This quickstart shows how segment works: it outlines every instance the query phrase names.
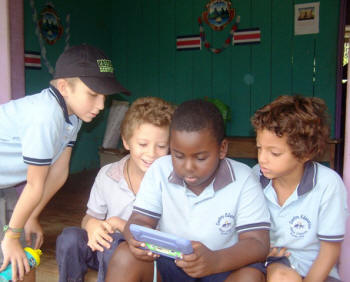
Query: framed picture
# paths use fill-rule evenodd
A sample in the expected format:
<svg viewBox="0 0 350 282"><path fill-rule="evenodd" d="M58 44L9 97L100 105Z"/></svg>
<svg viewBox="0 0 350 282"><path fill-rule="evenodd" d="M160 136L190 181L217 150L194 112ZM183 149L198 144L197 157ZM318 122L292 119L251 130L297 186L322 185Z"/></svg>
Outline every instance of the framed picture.
<svg viewBox="0 0 350 282"><path fill-rule="evenodd" d="M295 35L312 34L319 33L319 11L320 3L318 2L311 2L313 3L296 4L295 7L295 17L294 33Z"/></svg>

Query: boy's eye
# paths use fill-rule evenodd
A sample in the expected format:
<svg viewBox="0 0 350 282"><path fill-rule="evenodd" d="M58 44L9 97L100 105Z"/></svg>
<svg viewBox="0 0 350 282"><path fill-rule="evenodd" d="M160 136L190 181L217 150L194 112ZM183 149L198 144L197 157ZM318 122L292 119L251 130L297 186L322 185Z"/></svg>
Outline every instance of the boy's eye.
<svg viewBox="0 0 350 282"><path fill-rule="evenodd" d="M164 145L158 145L158 146L160 149L164 149L168 147Z"/></svg>
<svg viewBox="0 0 350 282"><path fill-rule="evenodd" d="M200 155L195 158L199 161L205 161L207 158L207 156Z"/></svg>
<svg viewBox="0 0 350 282"><path fill-rule="evenodd" d="M272 155L277 157L281 155L281 153L271 152Z"/></svg>
<svg viewBox="0 0 350 282"><path fill-rule="evenodd" d="M174 154L174 157L178 159L183 159L183 156L178 154Z"/></svg>
<svg viewBox="0 0 350 282"><path fill-rule="evenodd" d="M140 144L139 145L139 146L144 147L148 146L146 145L148 144L142 143Z"/></svg>

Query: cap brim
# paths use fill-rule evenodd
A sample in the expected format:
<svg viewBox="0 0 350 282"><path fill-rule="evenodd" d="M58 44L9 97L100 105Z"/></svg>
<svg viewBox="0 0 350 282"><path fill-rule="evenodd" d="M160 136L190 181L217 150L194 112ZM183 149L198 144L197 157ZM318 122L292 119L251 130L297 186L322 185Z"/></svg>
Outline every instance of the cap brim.
<svg viewBox="0 0 350 282"><path fill-rule="evenodd" d="M99 93L105 95L110 95L118 93L122 93L129 96L131 95L131 92L125 88L113 77L79 77L84 83L84 84L97 93Z"/></svg>

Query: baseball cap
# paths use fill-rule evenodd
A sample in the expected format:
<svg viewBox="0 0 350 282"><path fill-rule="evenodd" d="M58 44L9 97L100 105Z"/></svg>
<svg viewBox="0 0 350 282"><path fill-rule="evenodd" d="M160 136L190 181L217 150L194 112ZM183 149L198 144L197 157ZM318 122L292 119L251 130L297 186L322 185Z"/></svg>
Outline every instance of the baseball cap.
<svg viewBox="0 0 350 282"><path fill-rule="evenodd" d="M114 75L114 69L111 60L99 49L86 44L73 46L64 51L59 57L56 63L54 79L74 77L79 77L89 88L98 93L106 95L109 95L117 93L123 93L127 95L131 95L131 92L122 86L116 79Z"/></svg>

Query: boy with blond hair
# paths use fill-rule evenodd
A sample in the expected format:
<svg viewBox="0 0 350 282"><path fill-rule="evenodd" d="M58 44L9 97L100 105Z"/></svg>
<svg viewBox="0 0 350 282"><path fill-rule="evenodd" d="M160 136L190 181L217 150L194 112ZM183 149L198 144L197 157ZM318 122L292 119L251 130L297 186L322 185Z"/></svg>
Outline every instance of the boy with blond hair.
<svg viewBox="0 0 350 282"><path fill-rule="evenodd" d="M122 233L126 223L131 214L134 201L144 174L156 159L167 154L169 150L169 127L174 107L160 98L152 97L138 98L127 111L121 126L121 136L125 148L129 150L129 154L119 161L105 166L99 172L92 187L86 213L81 224L82 228L74 227L66 228L58 238L56 248L56 256L59 269L59 282L74 281L83 281L88 268L98 270L98 281L103 282L110 258L116 248L123 238Z"/></svg>
<svg viewBox="0 0 350 282"><path fill-rule="evenodd" d="M30 95L20 99L11 101L0 106L0 205L1 211L0 226L4 234L1 244L0 260L1 266L0 271L4 270L10 262L12 266L13 280L22 279L30 270L20 239L24 230L26 243L31 245L31 235L36 234L35 248L40 247L43 241L43 232L38 220L39 214L54 194L62 187L68 176L71 153L82 122L91 122L104 107L105 96L119 92L130 93L115 78L112 63L100 49L84 44L69 48L61 54L56 63L55 74L50 87L35 95Z"/></svg>

